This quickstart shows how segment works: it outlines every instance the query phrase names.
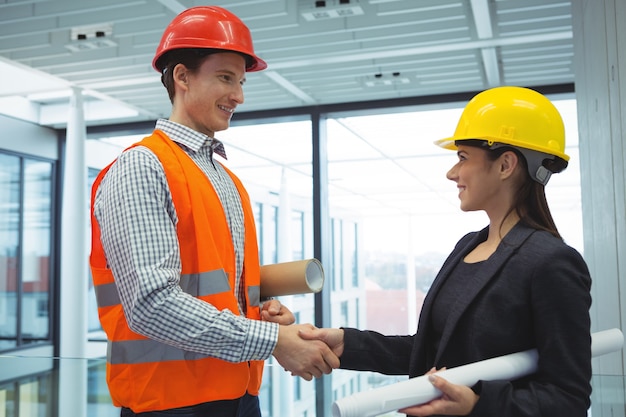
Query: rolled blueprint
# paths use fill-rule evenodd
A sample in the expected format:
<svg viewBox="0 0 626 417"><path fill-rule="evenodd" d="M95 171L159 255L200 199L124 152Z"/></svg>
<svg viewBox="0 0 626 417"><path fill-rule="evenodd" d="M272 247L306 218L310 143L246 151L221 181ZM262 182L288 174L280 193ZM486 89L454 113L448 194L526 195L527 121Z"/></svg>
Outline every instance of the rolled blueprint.
<svg viewBox="0 0 626 417"><path fill-rule="evenodd" d="M388 412L415 405L425 403L439 397L442 393L428 381L428 376L425 375L382 387L358 393L336 401L332 408L333 417L372 417ZM455 384L472 386L480 380L513 380L536 372L538 354L536 349L533 349L481 361L440 371L438 375ZM599 356L622 349L624 339L621 330L616 328L592 334L592 356Z"/></svg>
<svg viewBox="0 0 626 417"><path fill-rule="evenodd" d="M262 298L286 295L313 293L321 292L324 282L324 273L322 264L315 258L311 259L273 264L265 265L261 266L261 279L260 292Z"/></svg>

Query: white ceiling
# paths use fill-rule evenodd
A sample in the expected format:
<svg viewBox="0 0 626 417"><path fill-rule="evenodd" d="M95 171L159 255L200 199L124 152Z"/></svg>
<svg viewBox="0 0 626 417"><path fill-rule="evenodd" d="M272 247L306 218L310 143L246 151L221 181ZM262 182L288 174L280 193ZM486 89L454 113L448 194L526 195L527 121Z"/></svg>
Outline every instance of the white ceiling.
<svg viewBox="0 0 626 417"><path fill-rule="evenodd" d="M238 109L243 112L477 91L496 85L511 84L537 87L574 83L571 0L326 0L326 7L315 7L315 0L230 0L211 3L226 7L242 18L252 31L256 53L269 63L268 70L249 74L245 89L246 102ZM169 114L170 104L158 75L151 67L151 60L164 28L177 13L189 7L207 3L191 0L0 0L0 112L51 127L65 127L71 87L84 90L87 125L151 120ZM306 20L312 14L338 15L337 10L353 13L347 17ZM87 35L86 41L75 40L80 32ZM104 31L104 37L95 37L95 31Z"/></svg>
<svg viewBox="0 0 626 417"><path fill-rule="evenodd" d="M571 0L350 0L326 1L326 7L315 8L315 0L235 0L211 2L229 9L242 18L251 29L257 54L269 63L268 70L249 74L244 90L245 102L237 111L245 112L394 99L419 102L425 96L476 92L496 85L561 86L571 92L574 81ZM0 0L0 113L54 128L67 126L69 96L74 88L84 91L87 126L146 121L169 115L170 103L151 62L163 30L175 15L186 8L207 3L191 0ZM414 216L421 241L427 248L441 246L437 240L445 236L453 242L467 229L475 229L475 220L484 225L484 218L459 213L455 185L445 178L445 172L454 160L454 153L441 153L431 141L452 134L459 111L443 120L429 113L410 113L339 119L329 125L329 178L331 207L374 218L374 224L393 236L377 240L387 247L399 239L400 229L392 224L407 215ZM283 172L287 173L292 194L311 201L310 128L296 123L296 131L270 125L233 127L217 136L227 143L228 163L252 189L258 187L278 193ZM580 242L580 196L575 113L571 103L562 108L568 129L568 153L573 157L566 172L553 177L547 191L558 224L569 225L563 232L574 234L569 240ZM337 14L337 10L352 11L353 16L307 20L311 13ZM86 41L75 40L81 31L88 35ZM104 31L105 37L94 38L96 30ZM98 42L102 48L88 49Z"/></svg>

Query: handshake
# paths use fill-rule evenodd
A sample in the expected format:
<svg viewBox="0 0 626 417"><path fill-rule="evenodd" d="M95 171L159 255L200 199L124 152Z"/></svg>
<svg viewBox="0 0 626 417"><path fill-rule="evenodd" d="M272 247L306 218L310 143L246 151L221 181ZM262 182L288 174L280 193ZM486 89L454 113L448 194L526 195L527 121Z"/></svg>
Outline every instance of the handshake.
<svg viewBox="0 0 626 417"><path fill-rule="evenodd" d="M321 329L317 328L311 324L292 324L295 320L292 313L276 300L272 300L264 305L262 309L262 319L280 324L277 344L272 354L281 366L295 376L299 376L308 381L320 377L324 374L330 374L332 370L338 368L340 363L339 358L343 352L344 345L343 341L344 333L342 329L325 328Z"/></svg>
<svg viewBox="0 0 626 417"><path fill-rule="evenodd" d="M293 324L286 326L280 325L278 340L273 355L279 363L286 371L290 371L293 376L299 376L308 381L320 377L324 374L330 374L332 370L338 368L340 363L339 358L343 352L343 329L319 329L311 324Z"/></svg>

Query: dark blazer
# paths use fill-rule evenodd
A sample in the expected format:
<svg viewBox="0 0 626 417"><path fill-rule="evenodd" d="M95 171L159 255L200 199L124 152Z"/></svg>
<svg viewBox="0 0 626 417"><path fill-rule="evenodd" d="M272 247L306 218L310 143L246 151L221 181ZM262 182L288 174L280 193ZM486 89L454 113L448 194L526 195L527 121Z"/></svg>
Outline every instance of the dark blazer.
<svg viewBox="0 0 626 417"><path fill-rule="evenodd" d="M341 358L341 369L368 370L393 375L407 374L411 377L422 375L434 366L449 368L498 356L534 348L539 351L538 370L534 374L515 381L482 381L476 387L481 397L470 416L499 417L585 417L590 404L591 380L590 292L591 280L587 266L578 252L547 232L535 230L519 222L504 238L497 249L472 278L471 290L465 298L450 306L450 313L437 350L433 355L430 328L433 301L442 285L459 262L474 248L486 239L488 230L471 233L462 238L444 263L424 301L416 334L412 336L385 336L375 332L345 329L345 348Z"/></svg>

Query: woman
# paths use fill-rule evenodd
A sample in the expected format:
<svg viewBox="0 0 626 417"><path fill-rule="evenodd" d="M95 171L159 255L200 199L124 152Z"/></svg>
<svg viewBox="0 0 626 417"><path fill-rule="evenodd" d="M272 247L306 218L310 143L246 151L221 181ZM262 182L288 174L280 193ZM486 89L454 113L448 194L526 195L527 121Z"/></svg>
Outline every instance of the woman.
<svg viewBox="0 0 626 417"><path fill-rule="evenodd" d="M444 395L428 403L399 410L409 415L459 415L505 417L532 416L567 417L586 416L590 405L591 343L589 310L591 281L586 264L578 252L564 243L552 219L543 189L551 174L567 167L563 124L560 115L549 100L533 90L517 87L498 87L483 92L474 97L465 108L453 137L437 141L438 146L457 150L458 161L446 175L458 185L461 210L466 211L484 210L489 218L489 226L462 238L446 260L425 299L416 334L411 336L385 336L375 332L352 329L321 329L301 335L307 338L318 338L326 341L340 358L342 369L366 370L395 375L406 374L413 377L428 373L433 384ZM534 374L514 381L480 381L472 388L453 384L436 375L437 370L454 367L536 347L539 353L538 368Z"/></svg>

